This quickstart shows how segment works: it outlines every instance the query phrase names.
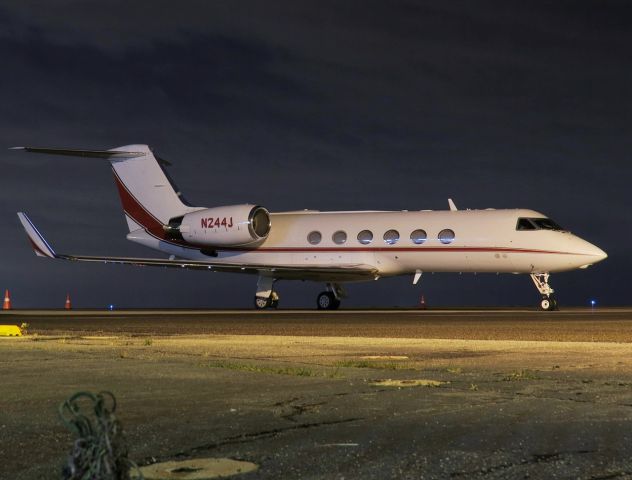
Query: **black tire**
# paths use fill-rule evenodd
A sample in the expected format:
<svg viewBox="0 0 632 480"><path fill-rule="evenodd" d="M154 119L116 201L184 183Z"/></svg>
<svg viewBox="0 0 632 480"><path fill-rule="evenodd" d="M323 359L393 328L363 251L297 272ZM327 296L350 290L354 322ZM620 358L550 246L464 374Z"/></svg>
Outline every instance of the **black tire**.
<svg viewBox="0 0 632 480"><path fill-rule="evenodd" d="M262 310L270 307L271 303L271 302L270 298L267 298L255 296L254 303L255 308L259 310Z"/></svg>
<svg viewBox="0 0 632 480"><path fill-rule="evenodd" d="M547 297L543 297L541 300L540 305L540 309L544 311L551 311L556 309L557 307L557 303L553 298Z"/></svg>
<svg viewBox="0 0 632 480"><path fill-rule="evenodd" d="M327 310L332 309L332 305L335 303L336 299L332 292L321 292L317 298L317 308L320 310Z"/></svg>

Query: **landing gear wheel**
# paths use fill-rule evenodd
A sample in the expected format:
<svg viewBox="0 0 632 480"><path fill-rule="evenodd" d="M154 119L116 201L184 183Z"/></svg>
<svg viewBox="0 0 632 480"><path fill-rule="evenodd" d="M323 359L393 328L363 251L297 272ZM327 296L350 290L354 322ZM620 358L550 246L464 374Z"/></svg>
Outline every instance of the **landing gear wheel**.
<svg viewBox="0 0 632 480"><path fill-rule="evenodd" d="M553 296L554 290L549 286L548 280L550 276L549 273L533 273L530 275L533 282L541 295L541 299L540 306L541 310L546 311L558 310L558 304L556 300Z"/></svg>
<svg viewBox="0 0 632 480"><path fill-rule="evenodd" d="M340 305L340 300L338 300L332 292L321 292L317 298L317 308L321 310L332 310L337 309Z"/></svg>
<svg viewBox="0 0 632 480"><path fill-rule="evenodd" d="M274 290L269 297L265 297L255 296L254 302L255 308L260 310L268 308L272 308L274 309L278 308L279 300L279 296Z"/></svg>
<svg viewBox="0 0 632 480"><path fill-rule="evenodd" d="M558 309L558 305L556 300L552 297L543 297L541 300L540 304L540 308L544 311L551 311L556 310Z"/></svg>
<svg viewBox="0 0 632 480"><path fill-rule="evenodd" d="M254 303L255 308L261 310L265 309L271 306L271 300L272 299L263 297L255 296Z"/></svg>
<svg viewBox="0 0 632 480"><path fill-rule="evenodd" d="M540 303L540 307L542 310L547 311L551 309L552 303L548 298L543 298Z"/></svg>

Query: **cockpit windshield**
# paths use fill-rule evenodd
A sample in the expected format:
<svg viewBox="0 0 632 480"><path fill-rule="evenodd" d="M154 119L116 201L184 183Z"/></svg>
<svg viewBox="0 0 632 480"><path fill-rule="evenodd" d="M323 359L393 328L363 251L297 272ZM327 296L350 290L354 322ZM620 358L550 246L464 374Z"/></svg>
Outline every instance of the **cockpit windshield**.
<svg viewBox="0 0 632 480"><path fill-rule="evenodd" d="M516 230L520 231L531 230L536 230L537 228L536 226L530 219L526 218L519 218L517 223Z"/></svg>
<svg viewBox="0 0 632 480"><path fill-rule="evenodd" d="M550 230L563 231L564 229L562 227L552 220L548 218L535 218L537 219L533 219L533 220L537 226L541 229Z"/></svg>
<svg viewBox="0 0 632 480"><path fill-rule="evenodd" d="M516 230L520 231L531 230L546 230L561 231L565 231L562 227L552 220L548 218L523 218L518 219L516 227Z"/></svg>

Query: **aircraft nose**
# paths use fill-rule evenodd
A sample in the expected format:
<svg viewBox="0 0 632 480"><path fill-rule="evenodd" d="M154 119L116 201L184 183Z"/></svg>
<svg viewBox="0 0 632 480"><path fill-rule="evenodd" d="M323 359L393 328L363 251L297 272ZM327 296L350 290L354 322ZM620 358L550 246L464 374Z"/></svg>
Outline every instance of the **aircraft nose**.
<svg viewBox="0 0 632 480"><path fill-rule="evenodd" d="M584 254L592 258L591 264L594 264L604 260L608 257L607 253L600 248L588 242L585 242Z"/></svg>
<svg viewBox="0 0 632 480"><path fill-rule="evenodd" d="M596 262L599 262L604 260L608 257L607 253L598 247L593 245L594 253L591 254L596 257Z"/></svg>

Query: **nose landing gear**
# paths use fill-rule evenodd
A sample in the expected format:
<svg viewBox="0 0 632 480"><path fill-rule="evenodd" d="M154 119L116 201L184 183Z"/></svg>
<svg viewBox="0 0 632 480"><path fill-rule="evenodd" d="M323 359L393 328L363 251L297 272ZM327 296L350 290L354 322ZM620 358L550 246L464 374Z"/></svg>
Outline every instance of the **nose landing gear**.
<svg viewBox="0 0 632 480"><path fill-rule="evenodd" d="M532 273L531 277L536 287L541 295L540 308L545 311L549 311L558 310L558 305L557 300L553 297L554 290L550 286L548 282L549 277L549 273Z"/></svg>
<svg viewBox="0 0 632 480"><path fill-rule="evenodd" d="M558 308L558 307L556 299L551 296L547 297L543 296L540 303L540 308L545 311L550 311L559 309Z"/></svg>

